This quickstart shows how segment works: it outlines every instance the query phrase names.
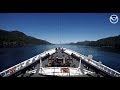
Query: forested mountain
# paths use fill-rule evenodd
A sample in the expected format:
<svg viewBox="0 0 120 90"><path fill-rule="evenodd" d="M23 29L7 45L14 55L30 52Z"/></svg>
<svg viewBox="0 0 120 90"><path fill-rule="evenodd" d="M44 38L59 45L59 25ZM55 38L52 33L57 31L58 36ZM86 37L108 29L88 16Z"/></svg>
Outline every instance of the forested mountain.
<svg viewBox="0 0 120 90"><path fill-rule="evenodd" d="M111 37L100 39L98 40L90 43L87 45L93 46L106 47L116 48L120 48L120 35L118 36Z"/></svg>
<svg viewBox="0 0 120 90"><path fill-rule="evenodd" d="M94 41L81 41L83 42L78 42L74 43L72 42L68 44L70 45L87 45L92 42Z"/></svg>
<svg viewBox="0 0 120 90"><path fill-rule="evenodd" d="M109 37L100 39L96 41L86 41L74 43L68 43L71 45L81 45L92 46L105 47L115 48L119 48L120 50L120 35L117 36L111 37Z"/></svg>
<svg viewBox="0 0 120 90"><path fill-rule="evenodd" d="M46 44L44 45L48 44L52 44L47 41L35 38L27 35L22 32L18 31L11 31L1 30L0 28L0 47L14 47L28 45L39 45Z"/></svg>

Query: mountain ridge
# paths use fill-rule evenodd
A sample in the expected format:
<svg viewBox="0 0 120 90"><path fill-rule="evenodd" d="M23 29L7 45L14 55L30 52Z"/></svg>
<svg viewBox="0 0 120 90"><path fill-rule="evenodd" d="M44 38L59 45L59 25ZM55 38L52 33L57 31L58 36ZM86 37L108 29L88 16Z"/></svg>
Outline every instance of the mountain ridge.
<svg viewBox="0 0 120 90"><path fill-rule="evenodd" d="M95 41L86 41L88 40L85 41L73 43L69 43L69 45L79 45L92 46L103 47L107 47L116 48L120 49L120 35L116 36L108 37L100 39L99 39Z"/></svg>
<svg viewBox="0 0 120 90"><path fill-rule="evenodd" d="M14 31L8 31L1 29L0 30L0 47L16 47L28 45L42 45L53 44L49 42L44 40L35 38L36 37L29 36L22 32L16 30Z"/></svg>

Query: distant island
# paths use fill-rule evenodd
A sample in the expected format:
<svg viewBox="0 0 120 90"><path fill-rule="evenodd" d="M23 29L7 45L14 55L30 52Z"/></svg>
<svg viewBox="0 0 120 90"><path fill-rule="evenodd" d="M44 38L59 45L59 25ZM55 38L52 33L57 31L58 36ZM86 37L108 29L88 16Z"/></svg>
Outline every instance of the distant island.
<svg viewBox="0 0 120 90"><path fill-rule="evenodd" d="M97 40L98 41L86 41L74 43L73 44L72 42L68 44L71 45L79 45L92 46L102 47L106 47L113 48L120 49L120 35L112 37L109 37L105 38Z"/></svg>
<svg viewBox="0 0 120 90"><path fill-rule="evenodd" d="M8 31L0 29L0 48L7 47L18 47L28 45L45 45L52 44L50 42L40 39L35 38L27 35L22 32L15 30L17 31Z"/></svg>
<svg viewBox="0 0 120 90"><path fill-rule="evenodd" d="M72 42L67 44L70 45L87 45L93 41L83 41L74 43Z"/></svg>

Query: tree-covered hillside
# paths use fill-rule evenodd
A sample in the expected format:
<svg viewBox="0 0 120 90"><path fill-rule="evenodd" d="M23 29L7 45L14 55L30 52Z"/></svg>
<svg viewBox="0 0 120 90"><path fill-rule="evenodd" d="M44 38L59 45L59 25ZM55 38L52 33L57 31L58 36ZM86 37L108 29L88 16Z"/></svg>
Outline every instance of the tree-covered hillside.
<svg viewBox="0 0 120 90"><path fill-rule="evenodd" d="M0 47L14 47L18 46L31 45L39 45L46 44L44 45L48 44L52 44L47 41L39 39L33 38L35 37L28 36L22 32L18 31L11 31L1 30L0 28Z"/></svg>

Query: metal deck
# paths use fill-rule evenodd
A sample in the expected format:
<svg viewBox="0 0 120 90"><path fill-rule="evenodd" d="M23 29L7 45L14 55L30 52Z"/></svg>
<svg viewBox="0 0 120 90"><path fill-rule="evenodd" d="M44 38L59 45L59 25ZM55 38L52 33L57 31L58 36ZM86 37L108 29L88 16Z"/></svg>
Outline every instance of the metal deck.
<svg viewBox="0 0 120 90"><path fill-rule="evenodd" d="M65 62L67 60L71 63L69 67L68 65L68 67L78 68L79 67L79 63L80 61L74 58L70 55L66 54L68 53L62 52L61 48L60 50L59 48L55 53L51 55L47 58L43 60L42 61L42 65L43 69L45 66L45 68L50 66L47 66L49 62L49 60L56 60L56 58L60 58L65 59ZM33 71L32 70L27 72L22 76L24 77L42 77L46 76L44 75L39 74L40 67L40 63L39 63L34 67ZM75 77L92 77L92 76L96 77L97 76L94 72L94 74L89 75L91 74L77 75L79 76L76 75ZM81 73L85 73L83 71L83 69L88 69L86 68L85 67L82 63L81 65L81 69L80 67ZM31 73L32 71L33 73Z"/></svg>

